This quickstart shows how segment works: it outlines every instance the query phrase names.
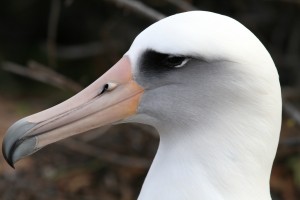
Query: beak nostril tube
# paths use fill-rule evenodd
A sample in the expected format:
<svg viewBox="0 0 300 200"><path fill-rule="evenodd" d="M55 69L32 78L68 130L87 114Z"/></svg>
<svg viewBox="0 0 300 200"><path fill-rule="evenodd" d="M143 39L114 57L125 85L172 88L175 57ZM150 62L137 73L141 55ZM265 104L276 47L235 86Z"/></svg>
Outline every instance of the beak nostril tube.
<svg viewBox="0 0 300 200"><path fill-rule="evenodd" d="M113 82L110 82L106 83L103 87L102 92L101 90L100 95L108 91L111 91L115 89L118 85L118 84Z"/></svg>

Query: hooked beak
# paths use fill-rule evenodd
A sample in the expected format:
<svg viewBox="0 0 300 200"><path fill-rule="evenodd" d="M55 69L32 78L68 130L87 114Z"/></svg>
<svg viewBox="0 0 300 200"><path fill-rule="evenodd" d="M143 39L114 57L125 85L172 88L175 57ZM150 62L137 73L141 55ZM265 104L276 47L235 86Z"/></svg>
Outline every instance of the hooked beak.
<svg viewBox="0 0 300 200"><path fill-rule="evenodd" d="M24 118L18 121L9 128L3 141L2 149L4 157L9 164L14 168L14 163L28 155L32 154L47 145L71 136L91 130L102 126L120 121L135 114L137 111L140 99L145 90L133 80L132 75L129 57L125 56L102 76L89 86L74 96L64 102L44 111L38 113Z"/></svg>

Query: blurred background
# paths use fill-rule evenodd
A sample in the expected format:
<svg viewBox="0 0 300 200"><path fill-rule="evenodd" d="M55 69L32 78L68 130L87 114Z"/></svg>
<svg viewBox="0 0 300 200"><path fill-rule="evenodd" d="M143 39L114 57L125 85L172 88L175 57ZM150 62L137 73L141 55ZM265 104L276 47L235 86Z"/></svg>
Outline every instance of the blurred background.
<svg viewBox="0 0 300 200"><path fill-rule="evenodd" d="M261 40L271 54L279 71L284 101L283 125L278 152L272 172L271 191L274 200L300 200L300 97L299 93L300 75L300 0L294 0L139 0L91 0L87 1L77 0L11 0L9 1L0 1L0 136L1 142L6 129L17 119L50 107L70 97L99 77L126 52L135 37L145 28L156 21L170 15L180 12L197 9L211 11L231 16L245 25ZM49 146L32 156L17 163L15 171L11 169L0 155L0 200L67 200L92 200L96 199L111 200L133 200L137 197L145 176L157 149L158 137L155 131L150 127L138 125L122 125L113 127L105 127Z"/></svg>

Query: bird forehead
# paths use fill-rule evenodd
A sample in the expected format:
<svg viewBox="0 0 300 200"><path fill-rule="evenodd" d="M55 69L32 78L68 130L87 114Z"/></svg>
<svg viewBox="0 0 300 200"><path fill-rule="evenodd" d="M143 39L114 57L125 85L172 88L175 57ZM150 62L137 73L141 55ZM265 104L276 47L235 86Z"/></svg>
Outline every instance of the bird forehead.
<svg viewBox="0 0 300 200"><path fill-rule="evenodd" d="M233 19L226 16L204 11L195 11L191 12L181 13L168 17L153 24L147 28L137 36L127 53L134 67L138 66L138 61L144 52L148 49L154 50L158 52L169 54L192 56L205 58L208 60L224 60L230 58L237 62L240 59L245 58L245 54L253 55L244 51L251 51L255 53L257 50L257 39L251 32L238 22Z"/></svg>

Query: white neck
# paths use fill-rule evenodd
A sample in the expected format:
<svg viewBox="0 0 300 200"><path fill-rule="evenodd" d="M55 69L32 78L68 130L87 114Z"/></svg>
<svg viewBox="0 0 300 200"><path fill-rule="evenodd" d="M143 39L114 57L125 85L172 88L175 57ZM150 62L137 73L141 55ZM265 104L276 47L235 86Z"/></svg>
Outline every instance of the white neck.
<svg viewBox="0 0 300 200"><path fill-rule="evenodd" d="M271 169L277 146L277 135L269 133L277 129L277 127L269 129L261 126L261 132L255 134L256 128L249 128L257 126L259 119L248 123L248 132L243 132L243 128L235 130L222 125L216 125L212 130L200 128L188 131L170 130L170 127L165 129L159 130L161 139L158 151L144 184L138 200L213 200L270 200L269 181ZM237 126L242 125L237 121L235 125ZM258 138L254 138L258 135L262 136Z"/></svg>

